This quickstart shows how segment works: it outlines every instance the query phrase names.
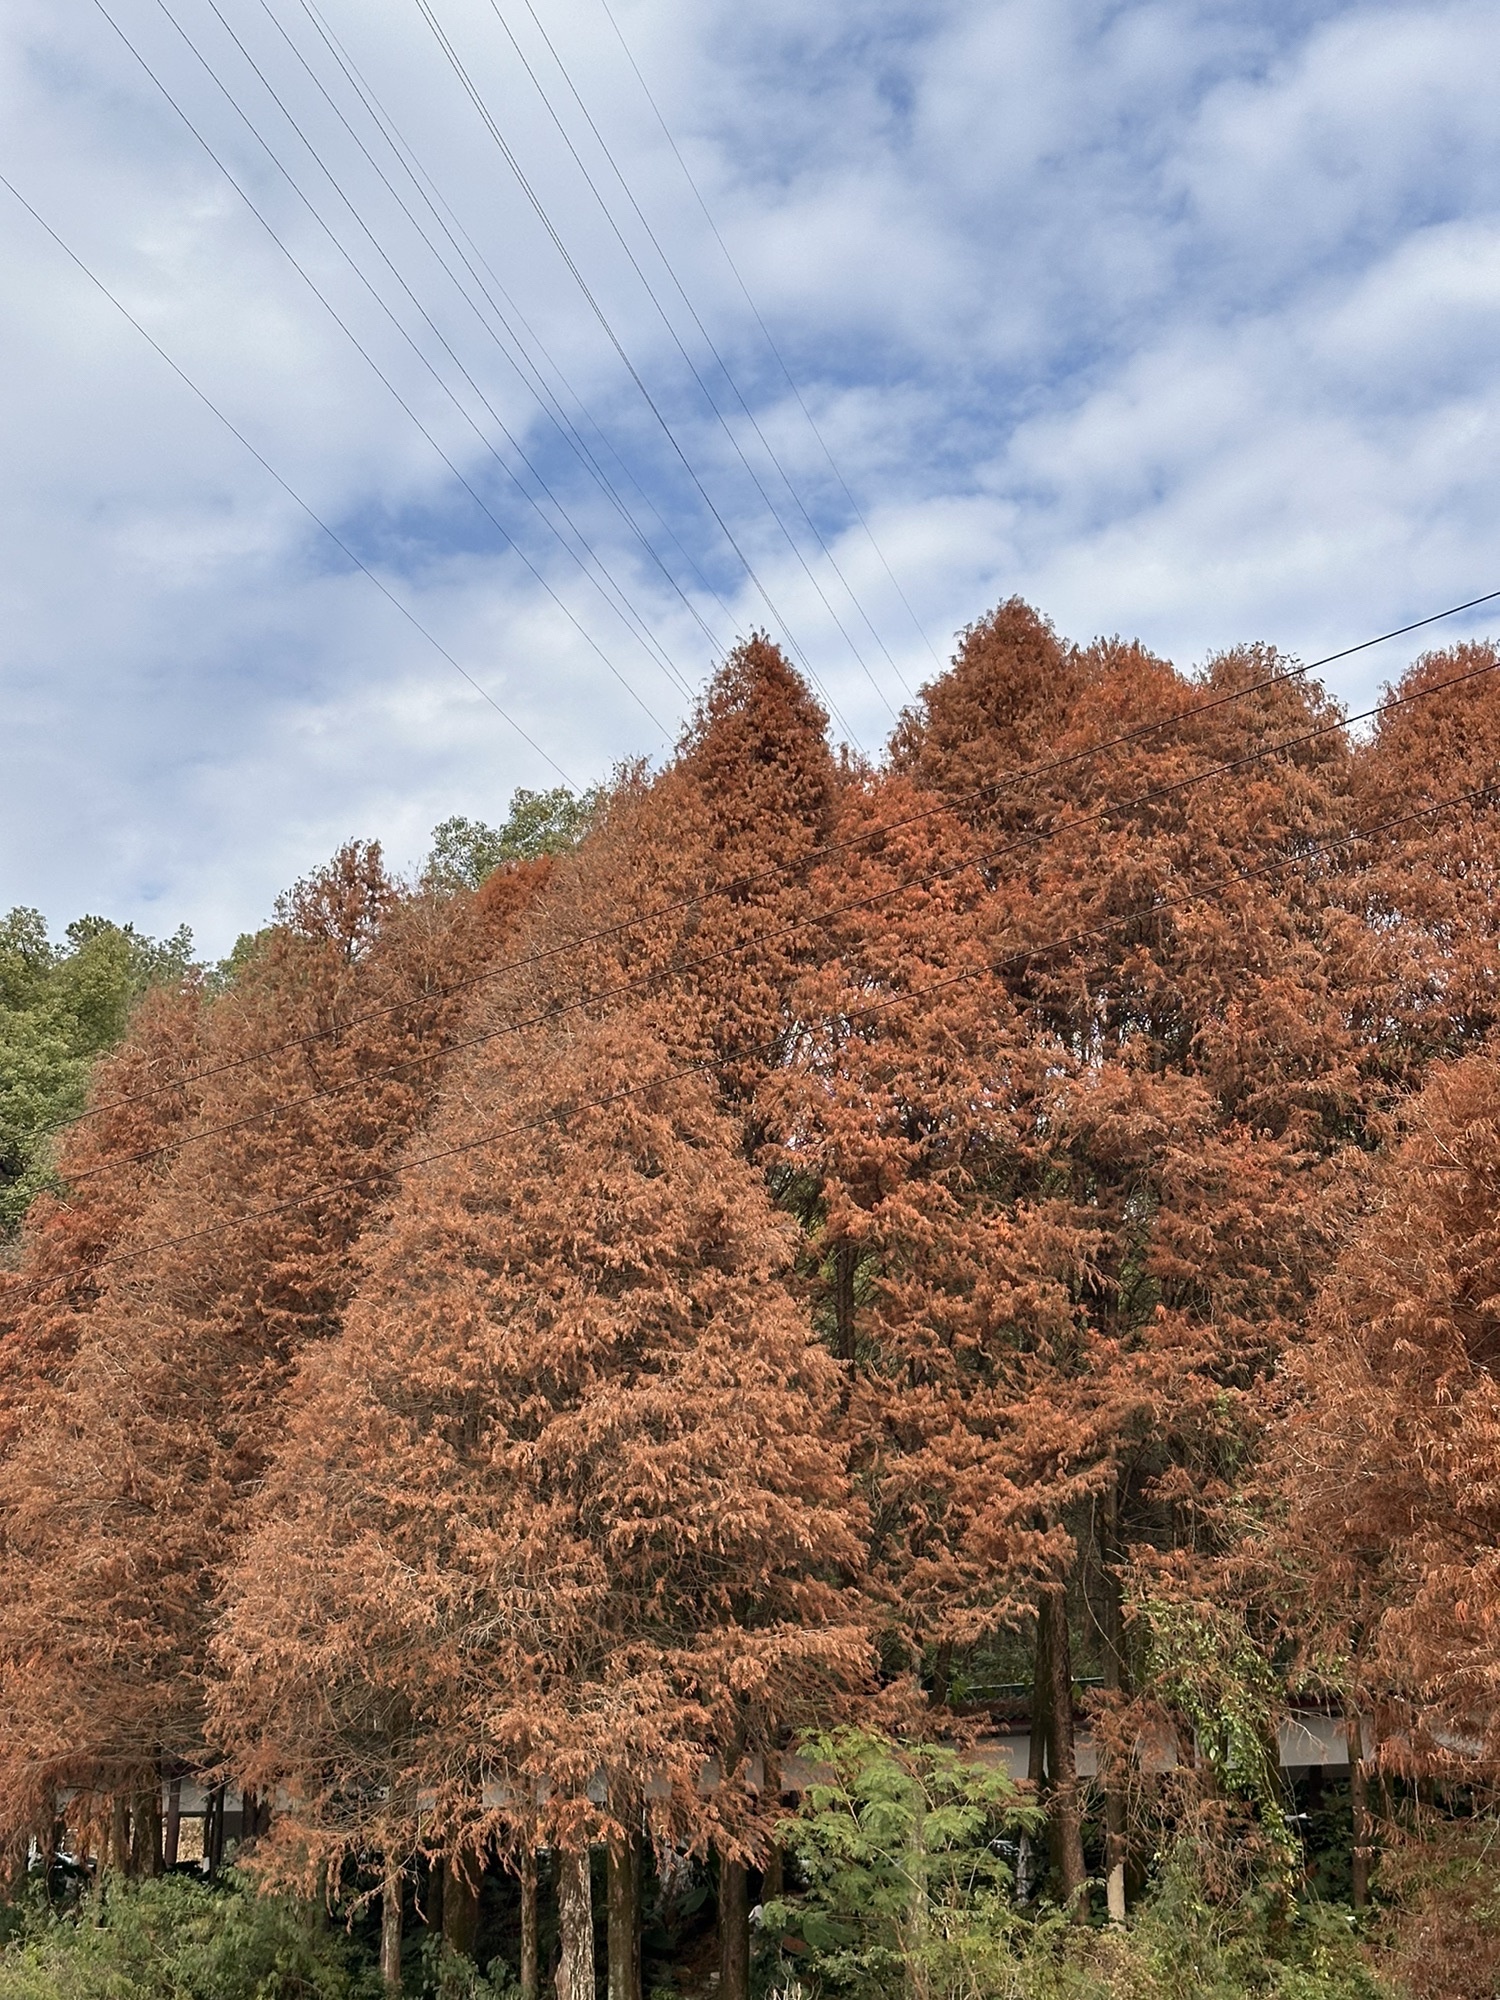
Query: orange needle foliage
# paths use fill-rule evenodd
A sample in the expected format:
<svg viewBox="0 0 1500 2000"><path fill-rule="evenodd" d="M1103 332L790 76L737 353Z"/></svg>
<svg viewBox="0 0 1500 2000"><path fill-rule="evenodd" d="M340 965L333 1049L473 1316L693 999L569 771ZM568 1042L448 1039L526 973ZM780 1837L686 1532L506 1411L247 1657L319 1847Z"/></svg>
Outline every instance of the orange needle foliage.
<svg viewBox="0 0 1500 2000"><path fill-rule="evenodd" d="M353 1250L433 1092L460 1002L443 990L504 934L507 904L531 885L506 877L488 899L407 899L383 872L377 849L353 846L284 899L265 949L200 1023L193 1142L149 1165L143 1193L116 1232L96 1303L78 1322L65 1383L17 1441L0 1477L6 1585L0 1611L0 1786L8 1819L24 1828L59 1781L106 1794L134 1790L162 1763L202 1763L203 1660L217 1580L278 1428L279 1393L302 1345L334 1331L354 1278ZM36 1269L48 1276L45 1216ZM312 1202L287 1201L314 1186L326 1190Z"/></svg>
<svg viewBox="0 0 1500 2000"><path fill-rule="evenodd" d="M1292 1555L1304 1585L1300 1633L1310 1649L1334 1658L1353 1652L1358 1689L1366 1699L1397 1704L1415 1730L1405 1754L1421 1768L1444 1762L1440 1744L1462 1740L1461 1775L1500 1762L1500 1128L1500 1064L1484 1053L1439 1068L1404 1114L1405 1138L1374 1170L1367 1191L1370 1214L1341 1255L1288 1375L1294 1398L1274 1463L1288 1518L1283 1553Z"/></svg>
<svg viewBox="0 0 1500 2000"><path fill-rule="evenodd" d="M134 1015L122 1045L96 1065L90 1082L90 1113L65 1134L58 1147L58 1172L71 1185L64 1196L42 1193L27 1215L18 1269L0 1272L0 1457L21 1434L41 1423L47 1396L64 1376L78 1346L82 1325L101 1293L91 1266L129 1233L162 1170L158 1149L171 1143L190 1119L196 1096L190 1080L200 1058L203 999L196 985L149 990Z"/></svg>
<svg viewBox="0 0 1500 2000"><path fill-rule="evenodd" d="M807 1176L832 1338L853 1369L848 1422L876 1520L875 1560L915 1644L970 1643L1024 1612L1040 1580L1070 1568L1082 1501L1120 1484L1132 1537L1169 1545L1191 1537L1243 1434L1242 1392L1275 1358L1305 1305L1319 1250L1318 1176L1351 1127L1362 1085L1341 985L1344 920L1314 870L1292 868L1240 883L1239 872L1340 833L1348 823L1349 749L1339 730L1232 771L1217 768L1333 720L1313 690L1287 682L1204 716L1178 720L1197 703L1267 677L1268 655L1228 656L1198 688L1135 647L1065 648L1027 607L1012 603L967 635L956 665L897 734L894 768L847 798L846 821L871 833L820 876L833 946L826 969L797 994L808 1025L795 1068L764 1087L783 1172ZM1091 747L1162 723L1101 758ZM950 797L951 812L903 824Z"/></svg>
<svg viewBox="0 0 1500 2000"><path fill-rule="evenodd" d="M293 1398L295 1412L259 1507L261 1523L230 1580L230 1610L219 1641L218 1732L236 1769L291 1796L282 1839L303 1863L354 1844L410 1852L420 1803L428 1840L448 1849L494 1836L580 1848L623 1831L645 1804L660 1840L745 1851L765 1827L743 1782L702 1790L704 1763L776 1748L788 1726L830 1714L868 1674L866 1644L846 1582L860 1569L861 1535L834 1437L837 1372L781 1282L795 1247L702 1079L659 1086L667 1054L637 1016L621 1014L491 1046L455 1077L431 1136L434 1150L496 1138L411 1171L337 1342L309 1353Z"/></svg>

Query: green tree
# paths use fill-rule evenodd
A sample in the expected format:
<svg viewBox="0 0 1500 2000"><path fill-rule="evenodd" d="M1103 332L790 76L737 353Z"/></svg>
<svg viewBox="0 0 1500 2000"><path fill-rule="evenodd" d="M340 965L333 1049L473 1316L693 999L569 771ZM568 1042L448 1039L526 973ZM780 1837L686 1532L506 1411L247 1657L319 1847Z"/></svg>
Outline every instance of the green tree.
<svg viewBox="0 0 1500 2000"><path fill-rule="evenodd" d="M165 940L154 940L128 925L89 915L68 925L63 945L52 943L40 912L18 907L0 920L0 1239L14 1233L33 1197L53 1179L51 1134L83 1109L91 1062L120 1041L134 1006L151 986L177 983L192 969L192 936L185 926Z"/></svg>
<svg viewBox="0 0 1500 2000"><path fill-rule="evenodd" d="M932 1743L899 1742L867 1729L843 1727L804 1738L801 1751L815 1772L800 1813L777 1828L804 1886L800 1892L771 1900L762 1909L764 1931L791 1941L821 1993L855 1996L929 1995L940 1964L945 1972L1012 1928L1005 1853L1024 1832L1036 1833L1043 1815L1023 1802L1005 1773L965 1760L952 1748Z"/></svg>
<svg viewBox="0 0 1500 2000"><path fill-rule="evenodd" d="M592 787L579 796L563 785L540 793L520 787L512 796L508 818L499 829L457 814L433 829L433 847L422 872L423 886L439 890L474 889L498 867L573 850L587 834L604 798L603 786Z"/></svg>

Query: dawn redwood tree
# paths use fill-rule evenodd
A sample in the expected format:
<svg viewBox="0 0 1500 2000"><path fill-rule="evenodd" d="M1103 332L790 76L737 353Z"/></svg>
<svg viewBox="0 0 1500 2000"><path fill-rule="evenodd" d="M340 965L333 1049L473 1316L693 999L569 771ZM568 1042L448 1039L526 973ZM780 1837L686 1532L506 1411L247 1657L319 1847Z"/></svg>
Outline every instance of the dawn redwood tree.
<svg viewBox="0 0 1500 2000"><path fill-rule="evenodd" d="M1351 1696L1384 1712L1392 1753L1413 1772L1449 1768L1469 1778L1500 1769L1500 1263L1500 1064L1490 1050L1438 1066L1401 1115L1401 1141L1358 1178L1363 1214L1320 1293L1305 1343L1287 1360L1285 1418L1275 1441L1269 1481L1282 1523L1275 1549L1295 1582L1296 1632L1310 1655L1348 1662ZM1469 1747L1455 1760L1455 1739Z"/></svg>
<svg viewBox="0 0 1500 2000"><path fill-rule="evenodd" d="M783 1282L796 1244L701 1075L662 1085L666 1052L641 1013L612 1012L488 1046L452 1078L442 1110L411 1167L337 1341L307 1352L218 1641L217 1734L236 1769L291 1800L278 1835L292 1873L352 1850L508 1851L518 1864L543 1843L560 1853L567 2000L592 2000L585 1857L590 1846L628 1847L644 1822L657 1843L744 1861L762 1854L778 1801L761 1797L759 1773L791 1727L837 1712L870 1671L858 1596L862 1528L835 1437L837 1371ZM635 1920L610 1930L625 1951Z"/></svg>
<svg viewBox="0 0 1500 2000"><path fill-rule="evenodd" d="M1420 1085L1426 1063L1482 1045L1495 1028L1500 974L1500 649L1488 642L1471 642L1420 657L1392 691L1393 700L1353 759L1355 818L1362 827L1393 819L1390 829L1359 844L1349 902L1365 920L1360 1025L1380 1074L1393 1089ZM1460 806L1447 803L1471 792L1481 794Z"/></svg>
<svg viewBox="0 0 1500 2000"><path fill-rule="evenodd" d="M257 953L203 1016L195 1068L185 1072L195 1108L113 1248L63 1381L0 1470L4 1595L0 1611L0 1790L7 1818L27 1824L61 1784L78 1789L77 1810L142 1819L131 1862L151 1866L149 1823L160 1773L203 1764L204 1655L219 1577L279 1426L279 1394L304 1344L332 1335L354 1282L356 1244L432 1098L463 1000L446 989L493 953L533 880L504 878L475 897L407 896L386 876L376 848L353 845L285 898Z"/></svg>
<svg viewBox="0 0 1500 2000"><path fill-rule="evenodd" d="M124 1041L93 1068L85 1115L58 1139L55 1167L65 1190L39 1194L27 1213L14 1269L0 1269L0 1457L41 1418L49 1395L63 1378L78 1346L82 1325L100 1296L102 1275L92 1269L130 1229L166 1165L163 1152L192 1116L205 1001L197 982L151 987L134 1010Z"/></svg>
<svg viewBox="0 0 1500 2000"><path fill-rule="evenodd" d="M719 1091L747 1117L757 1079L780 1058L792 985L824 952L807 886L816 855L831 833L842 778L826 743L826 717L778 648L757 634L733 649L699 701L673 759L656 778L626 774L579 855L562 860L528 933L528 951L539 959L486 999L482 1020L522 1019L588 999L598 1006L656 1004L668 1054L675 1062L710 1061Z"/></svg>
<svg viewBox="0 0 1500 2000"><path fill-rule="evenodd" d="M1348 828L1349 747L1319 692L1291 679L1250 693L1279 663L1256 649L1219 659L1196 684L1133 646L1065 647L1028 608L1012 603L967 635L954 666L897 732L891 773L866 785L873 842L836 856L819 884L838 951L797 996L806 1027L789 1074L769 1080L786 1138L782 1170L808 1177L833 1337L850 1367L851 1444L873 1507L875 1569L941 1688L947 1653L1037 1605L1046 1683L1071 1684L1061 1593L1089 1597L1107 1676L1124 1672L1120 1586L1125 1545L1193 1548L1255 1421L1248 1394L1295 1328L1326 1247L1322 1203L1333 1154L1360 1129L1368 1092L1349 994L1360 924L1340 905L1339 859L1308 862L1307 850ZM1055 1802L1063 1888L1083 1881L1073 1786L1062 1781ZM1071 1769L1071 1702L1050 1703L1053 1773ZM908 824L925 801L949 812Z"/></svg>

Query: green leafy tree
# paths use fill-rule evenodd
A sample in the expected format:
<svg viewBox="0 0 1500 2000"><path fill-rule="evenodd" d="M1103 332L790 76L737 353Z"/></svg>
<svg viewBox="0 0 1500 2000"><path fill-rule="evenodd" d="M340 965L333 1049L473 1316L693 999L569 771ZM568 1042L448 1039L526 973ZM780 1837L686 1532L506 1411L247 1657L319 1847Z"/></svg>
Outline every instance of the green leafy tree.
<svg viewBox="0 0 1500 2000"><path fill-rule="evenodd" d="M89 915L67 926L64 945L52 944L39 911L17 907L0 921L0 1238L14 1233L34 1196L52 1181L50 1134L83 1109L91 1062L120 1041L134 1007L150 987L180 981L192 968L192 936L185 926L165 940L155 940L126 925Z"/></svg>
<svg viewBox="0 0 1500 2000"><path fill-rule="evenodd" d="M541 793L522 788L513 793L508 820L498 829L460 815L448 819L433 830L433 847L423 870L423 885L436 890L474 889L498 867L571 851L586 835L604 799L604 787L593 787L579 795L563 785Z"/></svg>
<svg viewBox="0 0 1500 2000"><path fill-rule="evenodd" d="M870 1730L849 1726L804 1737L801 1751L816 1771L800 1812L777 1829L805 1886L801 1892L766 1902L763 1930L801 1948L795 1954L822 1992L872 2000L895 1994L929 1995L940 1967L946 1974L1013 1924L1006 1853L1021 1834L1039 1828L1043 1814L1021 1803L1017 1789L1003 1772L964 1760L954 1749L930 1743L896 1741Z"/></svg>

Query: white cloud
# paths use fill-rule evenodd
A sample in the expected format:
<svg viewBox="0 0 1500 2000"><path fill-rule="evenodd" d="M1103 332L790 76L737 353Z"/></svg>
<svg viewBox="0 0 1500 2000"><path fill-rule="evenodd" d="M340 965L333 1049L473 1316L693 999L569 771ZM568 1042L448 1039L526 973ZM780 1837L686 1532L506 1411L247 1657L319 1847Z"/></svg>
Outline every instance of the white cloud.
<svg viewBox="0 0 1500 2000"><path fill-rule="evenodd" d="M999 595L1022 589L1078 635L1120 628L1185 661L1247 636L1313 653L1500 582L1489 525L1500 501L1500 139L1488 101L1500 30L1488 7L951 0L930 7L614 0L621 21L820 426L924 625L940 646ZM99 16L28 1L0 26L0 167L277 469L564 768L584 782L663 739L450 473L440 446L670 733L687 701L524 502L472 424L559 520L494 426L503 419L628 598L691 681L712 656L694 610L719 638L770 616L414 8L391 0L320 0L325 16L432 179L412 181L340 77L301 0L218 0L282 104L277 108L204 0L168 4L301 189L299 196L152 0L107 4L307 274L300 276ZM380 835L403 864L450 811L498 815L512 788L553 774L360 575L2 190L1 581L0 900L193 924L213 951L262 918L276 890L352 831ZM890 718L746 474L484 0L436 0L438 14L598 302L734 536L857 735L873 748ZM537 9L690 294L909 685L932 663L803 418L594 0ZM897 677L818 555L540 42L523 0L500 0L625 236L887 698L902 699ZM534 364L691 601L685 605L529 392ZM275 19L327 84L434 250L299 66ZM1400 667L1399 651L1353 664L1339 685L1357 696Z"/></svg>

